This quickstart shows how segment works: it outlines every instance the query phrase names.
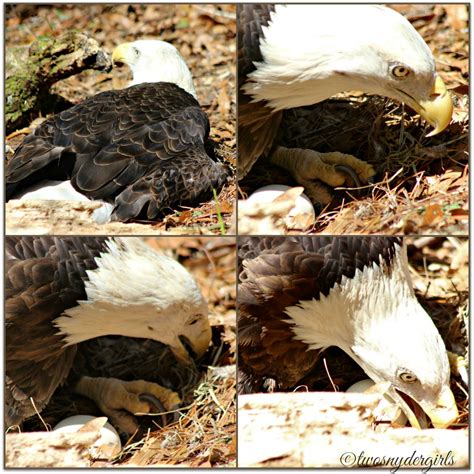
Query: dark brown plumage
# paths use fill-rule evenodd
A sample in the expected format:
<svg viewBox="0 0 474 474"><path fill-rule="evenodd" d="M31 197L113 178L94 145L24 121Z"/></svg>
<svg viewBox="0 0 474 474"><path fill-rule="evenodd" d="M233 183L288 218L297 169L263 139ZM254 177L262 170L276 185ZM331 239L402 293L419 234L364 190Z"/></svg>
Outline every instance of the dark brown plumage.
<svg viewBox="0 0 474 474"><path fill-rule="evenodd" d="M319 299L321 294L327 296L336 283L340 283L343 276L350 278L354 277L356 270L373 263L379 263L380 255L389 262L393 258L396 243L401 244L400 239L387 237L339 237L320 236L316 237L254 237L241 239L239 257L241 264L238 304L239 369L242 373L240 379L240 391L265 391L265 383L273 379L280 390L294 387L312 368L318 360L320 351L308 350L308 345L295 339L284 310L304 300Z"/></svg>
<svg viewBox="0 0 474 474"><path fill-rule="evenodd" d="M49 237L6 237L7 258L5 271L6 357L5 411L5 421L7 426L20 423L24 419L35 413L30 397L35 400L36 408L39 412L44 408L57 387L64 382L71 368L77 349L76 345L64 347L64 337L57 334L58 328L52 324L52 320L65 310L76 305L78 300L86 299L84 280L87 270L97 268L94 258L105 248L105 238Z"/></svg>
<svg viewBox="0 0 474 474"><path fill-rule="evenodd" d="M243 92L242 87L247 79L247 75L256 69L254 63L262 60L259 43L259 39L263 36L262 27L267 25L270 19L270 14L274 9L274 5L266 4L238 4L237 8L238 28L238 66L239 118L238 123L239 145L238 178L243 178L248 172L259 157L269 153L279 128L282 117L282 112L273 110L260 102L251 103L251 97Z"/></svg>
<svg viewBox="0 0 474 474"><path fill-rule="evenodd" d="M209 136L209 121L196 99L175 84L160 82L139 84L126 89L103 92L47 120L26 138L6 167L7 201L28 187L44 180L70 180L75 189L90 199L105 201L114 204L113 218L120 221L135 219L155 220L166 211L183 204L191 205L211 196L212 188L220 188L229 174L226 167L215 160Z"/></svg>

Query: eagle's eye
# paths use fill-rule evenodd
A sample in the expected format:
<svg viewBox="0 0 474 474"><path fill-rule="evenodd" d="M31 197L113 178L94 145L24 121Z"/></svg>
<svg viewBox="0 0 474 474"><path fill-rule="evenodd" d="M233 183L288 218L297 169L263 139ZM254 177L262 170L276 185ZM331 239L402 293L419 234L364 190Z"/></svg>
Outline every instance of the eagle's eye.
<svg viewBox="0 0 474 474"><path fill-rule="evenodd" d="M412 383L417 382L418 379L417 379L416 375L410 372L403 372L399 374L399 377L403 382L408 383Z"/></svg>
<svg viewBox="0 0 474 474"><path fill-rule="evenodd" d="M138 57L140 55L140 51L135 47L132 47L133 52L136 57Z"/></svg>
<svg viewBox="0 0 474 474"><path fill-rule="evenodd" d="M193 325L197 323L200 319L203 316L199 314L200 315L195 315L193 316L187 321L187 325Z"/></svg>
<svg viewBox="0 0 474 474"><path fill-rule="evenodd" d="M411 71L407 66L401 65L395 65L391 70L392 75L397 78L400 79L406 78L410 73Z"/></svg>

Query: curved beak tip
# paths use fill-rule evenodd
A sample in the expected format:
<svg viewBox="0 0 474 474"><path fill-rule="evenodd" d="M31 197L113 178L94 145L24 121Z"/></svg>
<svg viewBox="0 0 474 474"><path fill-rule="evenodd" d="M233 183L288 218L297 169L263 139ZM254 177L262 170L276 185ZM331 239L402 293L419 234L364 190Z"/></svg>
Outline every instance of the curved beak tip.
<svg viewBox="0 0 474 474"><path fill-rule="evenodd" d="M440 76L437 76L433 87L429 99L420 101L419 105L420 105L419 113L428 123L434 127L432 131L426 135L428 137L436 135L446 129L451 120L453 112L453 104L451 96Z"/></svg>
<svg viewBox="0 0 474 474"><path fill-rule="evenodd" d="M437 402L436 407L433 412L428 414L430 416L432 423L435 428L446 428L453 424L459 416L459 412L457 406L453 393L448 386L442 393L439 398Z"/></svg>

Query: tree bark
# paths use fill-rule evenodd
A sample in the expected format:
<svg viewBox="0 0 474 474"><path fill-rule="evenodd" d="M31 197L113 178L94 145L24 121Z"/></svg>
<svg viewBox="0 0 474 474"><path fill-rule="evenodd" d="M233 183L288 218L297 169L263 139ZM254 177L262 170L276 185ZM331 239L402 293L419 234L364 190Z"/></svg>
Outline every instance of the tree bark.
<svg viewBox="0 0 474 474"><path fill-rule="evenodd" d="M92 432L62 433L46 432L14 433L6 434L5 457L5 467L10 468L33 468L86 467L90 466L91 460L89 452L89 447L97 440L100 435L98 431Z"/></svg>
<svg viewBox="0 0 474 474"><path fill-rule="evenodd" d="M21 55L20 50L10 52L7 56L7 76L5 84L5 122L7 134L13 131L26 126L41 112L49 112L55 100L49 93L50 86L60 80L71 76L88 69L97 69L102 70L109 69L111 65L110 57L101 50L97 41L82 34L76 33L67 33L57 38L39 38L30 45L26 56L23 61L16 61L12 59L17 55Z"/></svg>

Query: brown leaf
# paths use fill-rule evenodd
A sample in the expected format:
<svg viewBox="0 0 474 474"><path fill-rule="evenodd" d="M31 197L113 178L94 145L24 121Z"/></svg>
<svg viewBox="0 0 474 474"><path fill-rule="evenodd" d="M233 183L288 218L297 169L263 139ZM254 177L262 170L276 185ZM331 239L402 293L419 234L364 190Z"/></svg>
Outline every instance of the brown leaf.
<svg viewBox="0 0 474 474"><path fill-rule="evenodd" d="M444 5L444 9L447 15L449 23L450 23L452 28L459 31L467 28L468 14L467 5L463 4L453 4L449 5Z"/></svg>
<svg viewBox="0 0 474 474"><path fill-rule="evenodd" d="M423 225L428 226L441 221L443 218L444 213L443 212L441 206L435 204L427 207L423 218Z"/></svg>

